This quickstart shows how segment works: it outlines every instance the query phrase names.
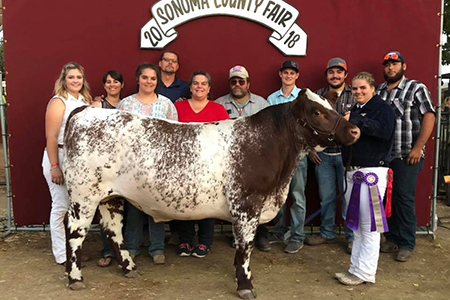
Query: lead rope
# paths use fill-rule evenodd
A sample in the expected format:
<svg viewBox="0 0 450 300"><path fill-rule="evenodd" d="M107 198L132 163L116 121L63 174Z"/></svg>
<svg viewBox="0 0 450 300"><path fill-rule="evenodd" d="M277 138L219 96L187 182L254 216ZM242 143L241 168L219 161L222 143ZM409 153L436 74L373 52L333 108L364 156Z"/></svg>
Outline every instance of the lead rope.
<svg viewBox="0 0 450 300"><path fill-rule="evenodd" d="M338 198L339 198L343 197L344 198L343 201L345 201L345 194L347 190L348 186L346 178L347 174L347 173L349 170L352 158L352 154L353 146L353 145L350 146L349 157L349 158L345 167L344 178L344 189L342 193L340 194Z"/></svg>

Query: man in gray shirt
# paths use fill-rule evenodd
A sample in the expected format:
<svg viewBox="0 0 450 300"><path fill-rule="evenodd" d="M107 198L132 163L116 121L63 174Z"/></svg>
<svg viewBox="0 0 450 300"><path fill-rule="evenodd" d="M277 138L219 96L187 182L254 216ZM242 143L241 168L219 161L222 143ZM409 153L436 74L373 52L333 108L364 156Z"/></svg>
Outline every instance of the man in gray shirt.
<svg viewBox="0 0 450 300"><path fill-rule="evenodd" d="M248 72L245 67L237 65L231 68L229 72L229 77L230 93L217 99L216 102L222 104L225 108L231 120L243 116L249 116L270 105L263 97L250 93L250 80Z"/></svg>

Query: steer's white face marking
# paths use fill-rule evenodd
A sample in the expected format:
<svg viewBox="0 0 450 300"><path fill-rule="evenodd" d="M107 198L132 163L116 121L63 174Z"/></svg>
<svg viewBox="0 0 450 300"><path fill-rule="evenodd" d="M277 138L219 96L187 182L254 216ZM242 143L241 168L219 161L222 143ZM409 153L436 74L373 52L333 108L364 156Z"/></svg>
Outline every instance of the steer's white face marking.
<svg viewBox="0 0 450 300"><path fill-rule="evenodd" d="M327 100L325 100L322 98L317 94L312 92L311 90L307 89L306 90L306 94L309 100L316 102L320 104L324 107L330 110L333 110L332 106L330 104Z"/></svg>

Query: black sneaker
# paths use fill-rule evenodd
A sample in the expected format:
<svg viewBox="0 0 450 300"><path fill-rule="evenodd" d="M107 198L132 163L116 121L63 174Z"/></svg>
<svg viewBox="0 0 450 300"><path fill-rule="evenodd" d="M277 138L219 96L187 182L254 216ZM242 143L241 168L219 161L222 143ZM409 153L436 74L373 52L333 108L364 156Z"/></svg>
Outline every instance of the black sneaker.
<svg viewBox="0 0 450 300"><path fill-rule="evenodd" d="M179 245L178 254L179 256L184 257L190 256L192 253L193 248L192 247L191 245L187 243L184 243Z"/></svg>
<svg viewBox="0 0 450 300"><path fill-rule="evenodd" d="M271 246L269 241L267 237L263 236L262 236L255 239L255 244L258 249L263 252L267 252L271 250Z"/></svg>
<svg viewBox="0 0 450 300"><path fill-rule="evenodd" d="M200 244L196 245L192 253L193 256L200 258L202 258L206 256L210 249L205 245L203 244Z"/></svg>

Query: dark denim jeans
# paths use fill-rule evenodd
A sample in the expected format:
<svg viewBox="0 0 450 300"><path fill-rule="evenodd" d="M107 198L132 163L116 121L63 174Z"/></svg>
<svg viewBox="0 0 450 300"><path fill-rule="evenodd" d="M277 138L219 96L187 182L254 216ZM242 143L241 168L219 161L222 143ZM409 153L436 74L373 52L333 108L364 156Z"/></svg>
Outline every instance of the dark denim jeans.
<svg viewBox="0 0 450 300"><path fill-rule="evenodd" d="M198 221L198 243L206 245L209 249L212 246L213 239L215 220L214 218L203 219ZM181 244L187 243L188 244L193 245L193 241L195 236L195 221L192 221L179 221L179 235Z"/></svg>
<svg viewBox="0 0 450 300"><path fill-rule="evenodd" d="M145 218L148 218L150 243L149 252L152 257L158 254L164 254L164 250L165 226L164 222L155 223L152 217L139 210L127 201L124 205L128 208L124 243L130 254L135 255L140 255L140 246L142 241L143 229Z"/></svg>
<svg viewBox="0 0 450 300"><path fill-rule="evenodd" d="M412 251L415 246L416 216L415 211L415 195L417 178L419 173L423 167L423 159L421 159L419 163L412 165L406 164L406 159L396 159L390 162L390 167L393 171L394 175L392 197L392 216L388 220L389 232L385 233L387 241L397 244L400 249L408 250Z"/></svg>
<svg viewBox="0 0 450 300"><path fill-rule="evenodd" d="M295 171L295 173L290 183L289 192L293 199L293 202L290 208L291 215L290 234L290 241L294 241L302 243L306 237L304 231L304 225L306 213L306 202L305 189L307 178L307 157L304 157L299 163ZM288 229L286 225L286 204L284 204L277 215L274 220L275 225L272 230L272 233L279 238L283 238Z"/></svg>
<svg viewBox="0 0 450 300"><path fill-rule="evenodd" d="M319 151L318 155L323 162L319 165L315 165L315 173L318 184L321 203L321 219L320 232L322 236L327 239L331 239L335 237L335 225L336 205L337 197L342 196L342 216L345 221L347 206L343 194L340 195L336 192L342 193L344 188L344 168L342 160L342 155L328 155ZM344 230L346 239L349 242L353 241L353 231L345 226Z"/></svg>

